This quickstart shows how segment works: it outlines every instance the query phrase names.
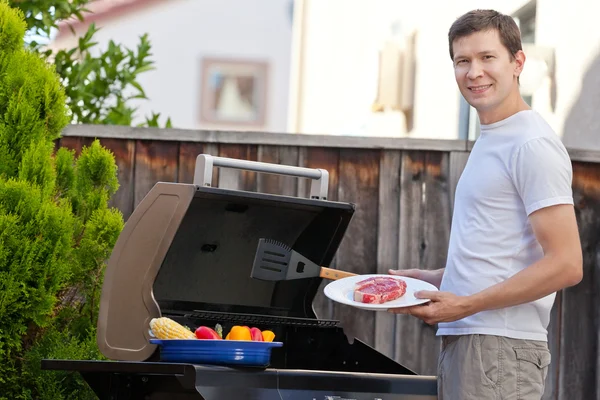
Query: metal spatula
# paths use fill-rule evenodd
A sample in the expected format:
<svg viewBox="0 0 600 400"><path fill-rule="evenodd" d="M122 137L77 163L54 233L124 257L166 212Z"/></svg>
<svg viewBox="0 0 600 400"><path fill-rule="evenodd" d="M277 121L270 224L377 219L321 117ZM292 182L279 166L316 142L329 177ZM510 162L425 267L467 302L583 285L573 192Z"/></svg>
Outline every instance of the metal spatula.
<svg viewBox="0 0 600 400"><path fill-rule="evenodd" d="M291 280L314 277L319 277L327 279L334 280L356 275L356 274L320 266L310 260L281 242L269 239L260 239L257 249L251 273L251 277L257 279L271 281Z"/></svg>

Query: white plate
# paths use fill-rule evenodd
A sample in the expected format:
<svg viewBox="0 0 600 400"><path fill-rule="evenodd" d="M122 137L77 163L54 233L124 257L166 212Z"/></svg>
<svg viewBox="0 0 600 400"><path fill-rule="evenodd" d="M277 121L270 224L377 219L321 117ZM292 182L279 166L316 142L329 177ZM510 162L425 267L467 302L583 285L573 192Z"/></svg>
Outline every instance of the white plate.
<svg viewBox="0 0 600 400"><path fill-rule="evenodd" d="M424 281L412 278L383 274L367 274L348 277L333 281L324 288L324 294L333 301L343 304L366 310L383 311L388 309L412 306L426 303L430 301L429 299L419 299L415 298L414 293L421 290L434 291L439 291L434 285ZM381 304L368 304L354 301L353 296L354 287L355 283L371 277L389 277L401 279L405 281L407 285L406 293L398 299Z"/></svg>

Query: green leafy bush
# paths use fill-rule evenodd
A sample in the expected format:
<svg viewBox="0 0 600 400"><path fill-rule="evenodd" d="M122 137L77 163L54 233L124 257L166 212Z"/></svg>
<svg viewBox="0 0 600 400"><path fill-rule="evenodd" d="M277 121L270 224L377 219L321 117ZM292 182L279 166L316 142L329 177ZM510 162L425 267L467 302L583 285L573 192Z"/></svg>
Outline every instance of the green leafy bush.
<svg viewBox="0 0 600 400"><path fill-rule="evenodd" d="M40 371L40 361L44 358L61 358L94 359L101 358L95 342L95 332L98 304L105 263L123 226L123 219L119 210L108 208L108 201L118 188L114 156L97 141L84 148L78 158L73 151L62 148L55 152L53 143L70 120L65 91L53 66L37 53L26 48L23 41L26 25L21 11L10 7L5 1L0 4L0 150L0 268L0 399L79 399L94 398L92 392L77 374Z"/></svg>

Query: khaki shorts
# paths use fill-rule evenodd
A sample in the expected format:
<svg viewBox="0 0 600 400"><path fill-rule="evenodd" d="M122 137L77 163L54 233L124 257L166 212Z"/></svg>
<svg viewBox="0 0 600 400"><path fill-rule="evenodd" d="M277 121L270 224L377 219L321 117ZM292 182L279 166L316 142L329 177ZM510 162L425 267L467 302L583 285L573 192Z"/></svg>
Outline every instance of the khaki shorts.
<svg viewBox="0 0 600 400"><path fill-rule="evenodd" d="M540 400L543 394L545 381L551 356L546 342L514 339L499 336L479 335L463 335L459 336L443 336L438 368L438 400Z"/></svg>

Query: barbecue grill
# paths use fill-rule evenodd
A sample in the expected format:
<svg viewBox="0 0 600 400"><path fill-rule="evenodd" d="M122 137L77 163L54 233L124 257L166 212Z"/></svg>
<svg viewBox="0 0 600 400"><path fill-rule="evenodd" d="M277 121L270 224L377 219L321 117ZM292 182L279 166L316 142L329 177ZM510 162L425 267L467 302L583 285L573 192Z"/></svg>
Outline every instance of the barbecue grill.
<svg viewBox="0 0 600 400"><path fill-rule="evenodd" d="M275 281L255 279L250 274L259 240L265 238L284 243L313 262L325 267L330 265L354 213L354 204L327 200L328 171L218 157L202 154L197 157L193 184L158 182L135 209L120 234L107 265L102 291L97 333L99 350L109 360L42 360L42 369L78 371L101 399L194 399L217 400L227 399L386 400L432 400L437 398L436 377L419 375L356 338L348 337L339 321L319 318L314 312L312 304L322 281L321 277ZM150 343L149 321L163 315L191 328L221 324L225 333L232 325L245 325L272 330L284 346L272 349L268 367L221 365L163 361L158 345ZM310 198L225 189L212 186L212 172L217 167L293 176L311 180Z"/></svg>

